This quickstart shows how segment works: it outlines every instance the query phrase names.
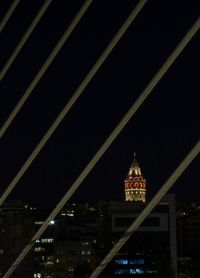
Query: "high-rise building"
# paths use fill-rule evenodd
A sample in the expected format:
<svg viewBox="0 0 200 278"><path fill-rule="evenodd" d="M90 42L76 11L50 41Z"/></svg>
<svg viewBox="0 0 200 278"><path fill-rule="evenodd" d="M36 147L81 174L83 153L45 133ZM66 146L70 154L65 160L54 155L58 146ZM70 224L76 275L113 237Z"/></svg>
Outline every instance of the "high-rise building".
<svg viewBox="0 0 200 278"><path fill-rule="evenodd" d="M128 175L124 181L125 189L125 201L143 202L144 204L146 201L146 179L142 176L141 169L136 159L136 155L134 152L134 156L133 161L129 169Z"/></svg>
<svg viewBox="0 0 200 278"><path fill-rule="evenodd" d="M153 278L176 277L177 268L176 233L176 222L175 199L174 194L166 194L163 198L152 211L135 232L122 247L115 256L110 263L105 269L100 277L134 277ZM99 238L100 242L99 246L102 246L101 254L106 255L122 236L126 234L129 227L145 207L147 204L140 202L112 202L99 203L99 210L101 213L101 225L102 229L99 230L100 234Z"/></svg>

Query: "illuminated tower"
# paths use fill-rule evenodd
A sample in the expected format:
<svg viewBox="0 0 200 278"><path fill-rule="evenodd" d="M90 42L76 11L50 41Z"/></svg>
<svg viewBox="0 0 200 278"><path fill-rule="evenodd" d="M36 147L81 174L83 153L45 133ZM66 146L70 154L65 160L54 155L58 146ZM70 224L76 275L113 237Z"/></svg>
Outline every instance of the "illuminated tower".
<svg viewBox="0 0 200 278"><path fill-rule="evenodd" d="M136 155L134 152L134 158L128 173L127 177L124 182L125 188L125 201L146 202L146 180L142 175L140 167L136 159Z"/></svg>

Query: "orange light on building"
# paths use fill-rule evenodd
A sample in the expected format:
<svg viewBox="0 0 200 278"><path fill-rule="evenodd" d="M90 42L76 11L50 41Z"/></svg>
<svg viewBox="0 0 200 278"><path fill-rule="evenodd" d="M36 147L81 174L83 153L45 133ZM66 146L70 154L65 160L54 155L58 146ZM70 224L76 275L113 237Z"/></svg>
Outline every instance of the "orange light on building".
<svg viewBox="0 0 200 278"><path fill-rule="evenodd" d="M128 173L127 177L124 181L125 186L125 190L129 189L128 192L125 192L125 201L145 202L146 202L146 180L142 175L140 167L136 159L136 155L134 153L134 158Z"/></svg>

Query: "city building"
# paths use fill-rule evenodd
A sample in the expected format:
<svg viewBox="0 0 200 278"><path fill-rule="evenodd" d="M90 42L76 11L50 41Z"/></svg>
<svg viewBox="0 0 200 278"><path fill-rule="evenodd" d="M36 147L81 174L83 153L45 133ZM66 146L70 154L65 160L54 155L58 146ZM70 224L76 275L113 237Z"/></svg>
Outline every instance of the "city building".
<svg viewBox="0 0 200 278"><path fill-rule="evenodd" d="M69 278L88 277L95 269L115 244L126 231L141 212L147 204L146 199L146 181L142 174L141 170L134 153L134 158L124 183L125 200L120 202L106 201L98 201L95 203L67 203L53 221L50 222L46 231L42 234L41 238L37 239L30 253L15 273L15 277L52 278ZM111 263L104 270L100 277L135 277L154 278L177 277L176 220L175 198L173 194L167 194L159 203L130 238L113 259ZM0 211L0 271L2 276L15 258L29 241L33 235L44 222L50 212L38 209L25 204L21 203L2 207ZM194 218L196 223L199 218Z"/></svg>
<svg viewBox="0 0 200 278"><path fill-rule="evenodd" d="M10 205L5 203L3 207L0 208L0 278L5 273L28 242L31 238L35 232L34 225L34 220L32 216L31 217L33 208L31 208L26 204L20 201L16 201ZM34 256L32 251L29 254L23 262L20 267L17 268L15 275L16 278L18 277L23 278L32 277L33 269L33 262Z"/></svg>
<svg viewBox="0 0 200 278"><path fill-rule="evenodd" d="M55 271L56 277L65 278L65 277L72 278L81 276L82 277L86 277L96 268L98 259L98 242L99 230L100 226L99 217L96 204L80 203L76 204L67 204L62 210L58 216L55 220L55 240L54 245Z"/></svg>
<svg viewBox="0 0 200 278"><path fill-rule="evenodd" d="M176 234L176 224L175 201L173 194L168 194L163 199L150 214L134 234L128 240L105 270L101 277L166 277L176 277L177 267ZM102 252L105 256L126 231L143 209L146 204L135 202L109 202L100 204L100 209L102 217L102 231L101 240Z"/></svg>
<svg viewBox="0 0 200 278"><path fill-rule="evenodd" d="M73 204L67 204L55 219L50 223L48 228L40 239L36 240L35 244L29 256L23 261L22 266L16 269L15 277L52 278L58 277L63 278L87 277L97 266L146 205L141 202L125 202L99 201L98 203L92 204L85 203ZM167 195L149 216L118 253L102 274L102 277L160 277L160 269L166 268L165 273L171 273L172 269L176 271L176 239L174 197L173 195ZM4 273L13 261L14 257L12 253L14 249L10 245L19 247L18 252L15 251L15 257L24 246L30 240L32 235L43 223L47 215L47 213L23 204L20 208L13 208L8 210L2 209L1 220L2 225L0 230L6 229L8 238L5 233L1 236L1 252L0 257L1 273ZM1 264L5 261L5 265Z"/></svg>
<svg viewBox="0 0 200 278"><path fill-rule="evenodd" d="M134 152L134 156L133 161L129 169L128 174L125 180L124 179L125 193L125 201L140 202L146 203L146 180L143 176L141 170L141 169L136 158L136 154Z"/></svg>
<svg viewBox="0 0 200 278"><path fill-rule="evenodd" d="M200 206L193 204L179 204L177 207L177 233L178 267L178 271L183 274L189 277L200 277L200 255L199 251L200 243Z"/></svg>

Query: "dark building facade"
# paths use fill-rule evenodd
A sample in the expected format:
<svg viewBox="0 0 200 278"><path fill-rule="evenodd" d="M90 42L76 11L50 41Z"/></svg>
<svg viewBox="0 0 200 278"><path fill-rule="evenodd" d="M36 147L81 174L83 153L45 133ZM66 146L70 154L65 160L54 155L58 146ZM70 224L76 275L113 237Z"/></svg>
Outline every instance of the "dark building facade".
<svg viewBox="0 0 200 278"><path fill-rule="evenodd" d="M121 249L105 270L101 277L176 277L177 268L177 264L176 260L177 256L176 252L176 221L174 197L173 195L168 195L158 205L146 219L138 230L133 234L125 245ZM101 236L104 256L109 252L109 251L128 228L144 207L144 204L131 202L115 203L111 202L106 204L102 204L101 208L103 220L103 227ZM163 269L165 269L165 273L163 273Z"/></svg>
<svg viewBox="0 0 200 278"><path fill-rule="evenodd" d="M1 278L6 271L11 265L14 261L17 256L29 241L31 238L35 230L34 227L34 220L31 216L30 211L27 205L26 205L21 202L17 202L7 205L5 204L0 210L0 276ZM21 266L16 269L15 277L25 278L28 277L32 277L33 267L33 252L30 252L29 254L23 262Z"/></svg>
<svg viewBox="0 0 200 278"><path fill-rule="evenodd" d="M145 203L131 202L99 202L95 204L67 204L54 221L50 222L48 228L41 238L37 240L30 254L16 271L15 277L52 278L69 278L88 277L94 270L109 251L145 206ZM103 272L101 277L165 277L160 275L161 269L166 268L165 273L172 273L172 270L176 270L176 233L174 200L173 195L167 195L164 199L149 216L118 253L113 260ZM4 273L13 261L14 257L19 253L31 238L32 234L36 231L46 218L48 213L23 205L22 208L2 209L0 221L1 225L0 258L1 273Z"/></svg>
<svg viewBox="0 0 200 278"><path fill-rule="evenodd" d="M200 255L199 251L200 245L200 206L196 205L186 205L180 204L177 208L177 239L178 261L178 267L179 273L190 275L187 277L200 277Z"/></svg>

